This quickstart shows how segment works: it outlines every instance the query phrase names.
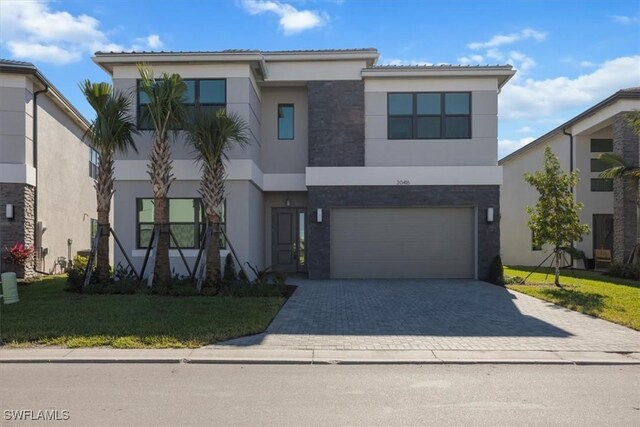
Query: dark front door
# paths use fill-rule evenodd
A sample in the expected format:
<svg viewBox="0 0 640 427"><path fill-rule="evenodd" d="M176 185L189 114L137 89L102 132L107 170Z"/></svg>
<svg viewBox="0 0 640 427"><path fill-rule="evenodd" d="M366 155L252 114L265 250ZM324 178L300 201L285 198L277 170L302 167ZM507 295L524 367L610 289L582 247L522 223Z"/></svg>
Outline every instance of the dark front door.
<svg viewBox="0 0 640 427"><path fill-rule="evenodd" d="M613 250L613 215L609 214L593 214L593 249L606 249Z"/></svg>
<svg viewBox="0 0 640 427"><path fill-rule="evenodd" d="M279 272L289 273L306 271L306 249L305 245L306 231L306 209L302 208L273 208L272 213L272 266L274 271Z"/></svg>

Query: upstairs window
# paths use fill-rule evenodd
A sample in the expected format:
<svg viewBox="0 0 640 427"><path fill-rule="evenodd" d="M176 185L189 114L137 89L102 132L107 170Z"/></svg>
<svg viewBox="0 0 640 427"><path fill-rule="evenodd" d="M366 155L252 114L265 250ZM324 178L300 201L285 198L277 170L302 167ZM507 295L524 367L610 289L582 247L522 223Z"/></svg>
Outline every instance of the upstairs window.
<svg viewBox="0 0 640 427"><path fill-rule="evenodd" d="M427 92L423 93L388 93L388 139L471 139L471 94L467 92Z"/></svg>
<svg viewBox="0 0 640 427"><path fill-rule="evenodd" d="M183 97L183 103L187 110L187 116L192 115L197 107L213 114L220 109L226 106L226 79L184 79L187 89ZM145 111L148 107L150 100L146 93L140 90L140 82L138 79L138 95L137 118L137 122L139 130L153 130L153 122L147 117L145 117Z"/></svg>
<svg viewBox="0 0 640 427"><path fill-rule="evenodd" d="M294 139L294 104L278 104L278 140L290 140Z"/></svg>
<svg viewBox="0 0 640 427"><path fill-rule="evenodd" d="M613 152L613 139L590 139L590 151L593 153L598 153ZM613 192L613 180L611 179L596 177L598 178L591 178L590 183L590 188L592 192ZM593 174L599 173L609 168L608 165L598 158L590 158L590 172Z"/></svg>
<svg viewBox="0 0 640 427"><path fill-rule="evenodd" d="M89 176L94 179L98 178L99 153L95 150L96 149L90 148L89 170Z"/></svg>

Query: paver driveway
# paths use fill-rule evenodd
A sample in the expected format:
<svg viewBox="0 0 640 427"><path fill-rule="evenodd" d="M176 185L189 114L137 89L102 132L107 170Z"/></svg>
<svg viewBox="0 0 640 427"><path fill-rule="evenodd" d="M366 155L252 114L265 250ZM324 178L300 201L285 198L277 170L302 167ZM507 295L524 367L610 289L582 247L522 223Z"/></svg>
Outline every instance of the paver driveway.
<svg viewBox="0 0 640 427"><path fill-rule="evenodd" d="M337 280L315 281L298 279L291 281L299 287L264 333L228 341L214 346L256 346L268 348L369 350L375 349L450 350L539 350L640 352L640 332L563 308L504 288L473 280Z"/></svg>

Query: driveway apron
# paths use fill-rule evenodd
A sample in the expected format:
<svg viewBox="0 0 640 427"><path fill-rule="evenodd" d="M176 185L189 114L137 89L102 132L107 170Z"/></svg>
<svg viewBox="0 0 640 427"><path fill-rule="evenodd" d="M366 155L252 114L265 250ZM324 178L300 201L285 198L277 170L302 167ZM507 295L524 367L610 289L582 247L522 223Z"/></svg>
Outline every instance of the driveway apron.
<svg viewBox="0 0 640 427"><path fill-rule="evenodd" d="M525 295L483 282L471 280L311 280L295 279L291 282L299 287L264 333L223 342L210 347L257 347L262 348L362 350L516 350L638 352L640 348L640 332L548 303Z"/></svg>

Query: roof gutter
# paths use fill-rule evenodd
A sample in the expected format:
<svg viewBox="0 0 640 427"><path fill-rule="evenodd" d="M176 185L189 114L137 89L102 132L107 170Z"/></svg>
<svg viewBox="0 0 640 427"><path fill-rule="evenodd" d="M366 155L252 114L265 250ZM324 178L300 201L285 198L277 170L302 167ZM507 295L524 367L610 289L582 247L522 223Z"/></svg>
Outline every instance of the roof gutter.
<svg viewBox="0 0 640 427"><path fill-rule="evenodd" d="M38 261L41 257L41 236L38 236L38 186L39 188L38 169L38 102L37 104L38 95L50 92L49 91L50 87L46 82L43 81L44 89L33 92L33 108L32 112L33 122L32 138L33 144L33 164L35 172L34 201L34 208L33 241L36 246L36 255L33 261L34 265L33 266L35 272L42 274L49 274L42 271L38 271Z"/></svg>

